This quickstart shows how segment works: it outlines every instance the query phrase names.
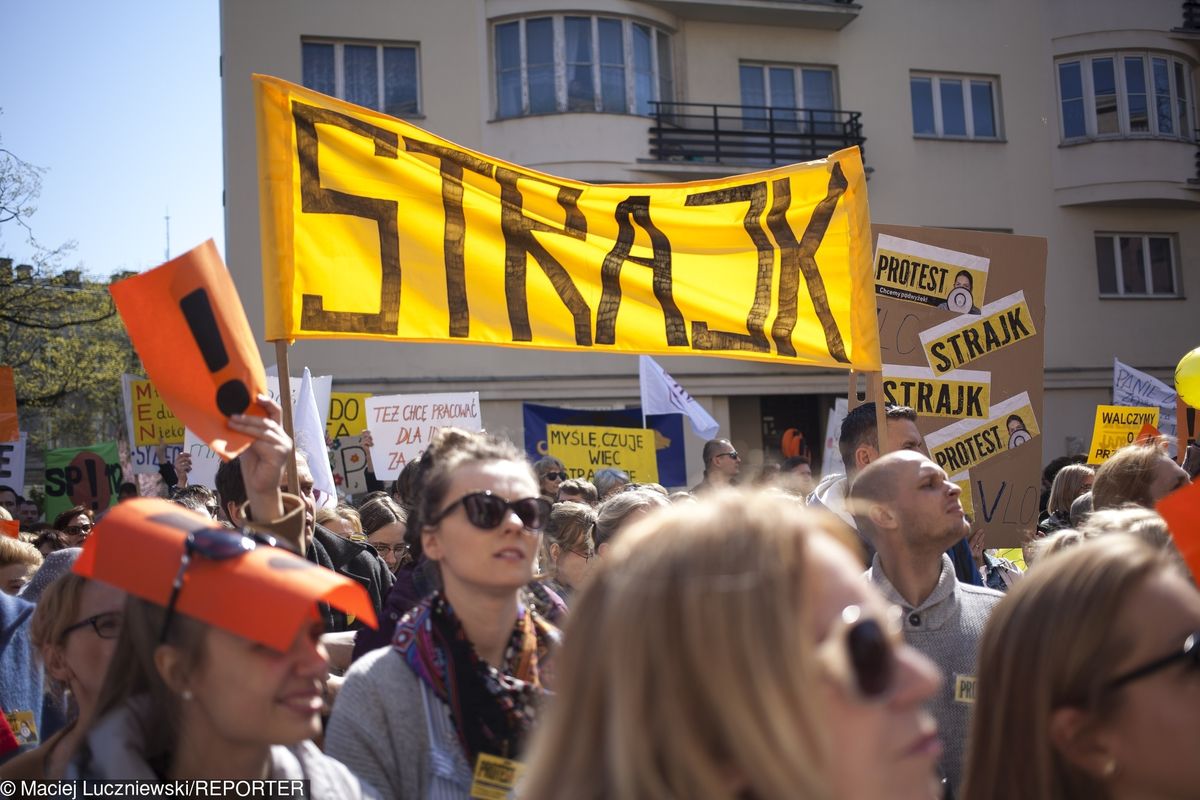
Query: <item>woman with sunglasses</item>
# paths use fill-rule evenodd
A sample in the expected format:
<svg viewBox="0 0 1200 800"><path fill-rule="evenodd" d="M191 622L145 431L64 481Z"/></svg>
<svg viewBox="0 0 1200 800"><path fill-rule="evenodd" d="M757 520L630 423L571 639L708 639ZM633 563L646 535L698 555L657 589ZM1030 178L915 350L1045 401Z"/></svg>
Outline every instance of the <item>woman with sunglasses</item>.
<svg viewBox="0 0 1200 800"><path fill-rule="evenodd" d="M586 504L574 502L564 502L554 505L544 530L545 561L550 565L549 587L567 603L587 574L595 554L595 549L592 532L596 522L596 511Z"/></svg>
<svg viewBox="0 0 1200 800"><path fill-rule="evenodd" d="M122 627L126 594L115 587L74 574L66 574L52 582L41 594L31 622L30 638L42 656L49 685L58 693L67 692L76 717L37 748L20 755L0 768L0 778L16 780L58 779L64 775L70 759L91 723L102 683Z"/></svg>
<svg viewBox="0 0 1200 800"><path fill-rule="evenodd" d="M817 520L793 500L774 495L724 491L695 504L680 504L637 523L614 543L573 605L558 663L556 697L535 738L522 797L531 800L733 800L744 797L759 800L928 800L936 796L934 772L941 751L934 720L922 707L939 685L935 666L902 640L897 614L861 576L861 568L846 541L820 529Z"/></svg>
<svg viewBox="0 0 1200 800"><path fill-rule="evenodd" d="M544 456L533 463L534 471L539 483L539 490L542 497L552 504L557 502L559 486L568 478L564 462L553 456Z"/></svg>
<svg viewBox="0 0 1200 800"><path fill-rule="evenodd" d="M538 482L522 453L508 441L455 429L443 429L435 435L421 461L423 469L418 500L410 525L420 532L425 557L438 569L440 588L407 613L396 627L393 646L368 653L352 665L339 695L326 733L326 751L388 796L398 798L466 798L476 790L509 791L512 781L485 786L473 785L473 774L511 776L547 680L547 659L558 632L521 601L522 589L531 579L541 531L550 507L538 494Z"/></svg>
<svg viewBox="0 0 1200 800"><path fill-rule="evenodd" d="M93 527L93 511L80 504L57 515L54 521L54 529L63 533L68 547L80 547L90 534Z"/></svg>
<svg viewBox="0 0 1200 800"><path fill-rule="evenodd" d="M967 800L1122 800L1200 798L1200 594L1173 557L1129 536L1114 533L1041 559L992 612L981 646L976 703L963 797Z"/></svg>

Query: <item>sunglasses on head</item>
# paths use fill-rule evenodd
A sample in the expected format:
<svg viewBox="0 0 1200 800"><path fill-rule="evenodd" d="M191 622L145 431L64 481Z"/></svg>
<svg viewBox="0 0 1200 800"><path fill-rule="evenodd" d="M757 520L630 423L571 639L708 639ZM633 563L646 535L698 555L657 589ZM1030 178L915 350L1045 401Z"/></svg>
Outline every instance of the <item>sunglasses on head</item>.
<svg viewBox="0 0 1200 800"><path fill-rule="evenodd" d="M1129 671L1112 680L1108 685L1109 689L1118 689L1129 683L1151 675L1181 661L1193 668L1200 667L1200 630L1188 636L1179 650Z"/></svg>
<svg viewBox="0 0 1200 800"><path fill-rule="evenodd" d="M834 676L844 681L860 700L873 701L882 699L891 689L895 681L896 663L896 644L899 640L901 627L899 607L890 608L887 616L882 619L866 616L862 607L853 605L845 608L833 630L817 648L818 659L826 665Z"/></svg>
<svg viewBox="0 0 1200 800"><path fill-rule="evenodd" d="M198 555L212 561L225 561L242 556L261 545L276 547L276 540L272 537L250 532L236 533L214 528L200 528L189 532L185 540L183 553L181 557L179 569L174 579L160 636L160 643L166 641L177 603L183 584L184 576L192 560L193 555Z"/></svg>
<svg viewBox="0 0 1200 800"><path fill-rule="evenodd" d="M543 474L543 479L564 481L568 478L567 472L557 471L555 472L548 472Z"/></svg>
<svg viewBox="0 0 1200 800"><path fill-rule="evenodd" d="M465 495L449 505L429 521L428 525L436 525L461 505L464 509L468 520L474 526L483 530L491 530L499 526L506 518L510 511L517 515L526 529L533 531L540 531L549 517L551 506L549 502L539 497L530 497L509 501L489 491L482 491Z"/></svg>

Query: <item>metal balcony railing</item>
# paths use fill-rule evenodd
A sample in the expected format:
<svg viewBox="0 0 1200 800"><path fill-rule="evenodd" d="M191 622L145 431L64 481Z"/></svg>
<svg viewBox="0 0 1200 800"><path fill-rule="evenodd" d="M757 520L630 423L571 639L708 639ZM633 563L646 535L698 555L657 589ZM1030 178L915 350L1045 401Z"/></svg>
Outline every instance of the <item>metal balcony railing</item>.
<svg viewBox="0 0 1200 800"><path fill-rule="evenodd" d="M652 117L654 123L650 130L651 157L658 161L713 163L781 164L818 159L842 148L863 144L861 112L829 109L808 109L716 104L655 102Z"/></svg>

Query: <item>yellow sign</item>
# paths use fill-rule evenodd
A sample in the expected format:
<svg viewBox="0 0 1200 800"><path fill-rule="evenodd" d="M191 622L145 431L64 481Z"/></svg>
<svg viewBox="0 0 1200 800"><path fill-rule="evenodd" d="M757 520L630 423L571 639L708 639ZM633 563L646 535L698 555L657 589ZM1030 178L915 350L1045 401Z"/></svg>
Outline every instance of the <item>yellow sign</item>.
<svg viewBox="0 0 1200 800"><path fill-rule="evenodd" d="M657 459L655 447L655 431L647 429L617 427L575 426L549 424L547 428L548 453L562 460L570 477L593 480L596 471L606 468L614 468L627 472L634 483L658 483Z"/></svg>
<svg viewBox="0 0 1200 800"><path fill-rule="evenodd" d="M1040 433L1027 392L1023 392L991 407L990 416L986 420L966 419L930 433L925 437L928 450L936 462L951 475L967 470L1028 442Z"/></svg>
<svg viewBox="0 0 1200 800"><path fill-rule="evenodd" d="M328 438L333 439L348 436L359 436L367 427L365 401L372 393L331 392L329 416L326 425Z"/></svg>
<svg viewBox="0 0 1200 800"><path fill-rule="evenodd" d="M545 175L468 150L402 121L269 77L255 75L266 329L266 339L361 338L491 344L541 349L669 355L698 354L790 364L879 370L880 362L865 177L858 148L839 151L822 160L739 176L680 184L596 185Z"/></svg>
<svg viewBox="0 0 1200 800"><path fill-rule="evenodd" d="M968 704L974 704L976 700L976 684L977 680L975 676L969 676L954 674L954 698L956 702Z"/></svg>
<svg viewBox="0 0 1200 800"><path fill-rule="evenodd" d="M1087 464L1102 464L1121 448L1134 443L1144 426L1149 425L1158 428L1160 408L1154 407L1143 407L1099 405L1096 411L1093 435Z"/></svg>
<svg viewBox="0 0 1200 800"><path fill-rule="evenodd" d="M990 373L985 371L954 370L940 376L927 368L884 364L883 369L883 392L887 403L912 407L918 415L927 416L961 418L987 418L990 412Z"/></svg>
<svg viewBox="0 0 1200 800"><path fill-rule="evenodd" d="M469 796L473 800L508 800L512 795L517 782L524 770L524 763L484 753L478 753L471 790Z"/></svg>
<svg viewBox="0 0 1200 800"><path fill-rule="evenodd" d="M130 379L130 398L134 431L134 446L165 444L183 444L185 432L185 426L166 405L157 390L148 379Z"/></svg>
<svg viewBox="0 0 1200 800"><path fill-rule="evenodd" d="M908 240L881 233L876 243L875 272L876 294L966 314L979 315L985 292L990 259Z"/></svg>
<svg viewBox="0 0 1200 800"><path fill-rule="evenodd" d="M970 476L969 472L965 471L950 476L950 481L958 485L962 491L959 499L965 514L968 518L974 520L974 508Z"/></svg>
<svg viewBox="0 0 1200 800"><path fill-rule="evenodd" d="M1023 291L1018 291L983 307L979 316L967 315L922 331L919 336L931 368L940 375L963 366L979 358L1036 335L1033 319L1025 300Z"/></svg>

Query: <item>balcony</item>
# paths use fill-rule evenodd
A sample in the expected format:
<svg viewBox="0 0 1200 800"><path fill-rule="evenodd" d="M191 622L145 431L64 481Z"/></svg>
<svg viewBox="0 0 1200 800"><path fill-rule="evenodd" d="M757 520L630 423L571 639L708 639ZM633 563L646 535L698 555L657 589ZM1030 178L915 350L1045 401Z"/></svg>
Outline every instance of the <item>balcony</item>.
<svg viewBox="0 0 1200 800"><path fill-rule="evenodd" d="M1200 0L1183 0L1182 7L1182 25L1174 29L1174 32L1181 33L1200 34Z"/></svg>
<svg viewBox="0 0 1200 800"><path fill-rule="evenodd" d="M861 112L853 111L666 102L655 103L650 130L650 153L652 162L676 165L737 165L766 166L816 160L846 147L863 145Z"/></svg>
<svg viewBox="0 0 1200 800"><path fill-rule="evenodd" d="M841 30L858 16L861 6L849 0L641 0L646 4L663 9L683 19L748 25L752 24L832 30Z"/></svg>

